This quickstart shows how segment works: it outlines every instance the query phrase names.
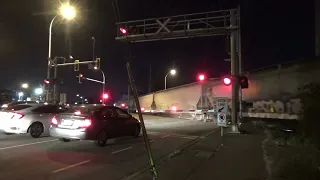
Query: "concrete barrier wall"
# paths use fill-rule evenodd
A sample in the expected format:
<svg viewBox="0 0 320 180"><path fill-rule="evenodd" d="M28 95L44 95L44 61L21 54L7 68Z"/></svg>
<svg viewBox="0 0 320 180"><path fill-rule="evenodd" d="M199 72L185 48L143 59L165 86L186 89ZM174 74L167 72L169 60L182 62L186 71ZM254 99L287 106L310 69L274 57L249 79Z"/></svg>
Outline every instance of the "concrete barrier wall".
<svg viewBox="0 0 320 180"><path fill-rule="evenodd" d="M303 61L281 65L280 65L245 73L249 81L249 89L243 89L243 100L249 102L253 102L253 107L247 111L253 113L288 113L297 114L301 110L300 100L296 98L298 88L299 88L308 83L320 83L320 60L313 60L311 61ZM177 106L178 109L188 110L189 109L199 109L201 101L201 83L194 83L192 84L157 92L139 98L141 104L147 109L151 109L153 98L156 105L153 109L162 110L168 110L172 106ZM224 86L222 83L220 78L216 79L212 79L203 84L203 90L202 103L204 109L215 109L215 97L227 97L231 98L231 86Z"/></svg>

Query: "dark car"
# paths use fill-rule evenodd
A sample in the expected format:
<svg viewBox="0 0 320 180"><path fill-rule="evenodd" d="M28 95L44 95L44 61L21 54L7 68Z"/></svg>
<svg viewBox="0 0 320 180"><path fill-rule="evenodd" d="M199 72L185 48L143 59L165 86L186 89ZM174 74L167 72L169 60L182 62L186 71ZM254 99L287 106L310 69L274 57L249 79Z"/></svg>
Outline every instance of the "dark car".
<svg viewBox="0 0 320 180"><path fill-rule="evenodd" d="M107 140L113 138L125 136L129 136L138 137L141 129L139 121L122 109L113 106L93 105L86 105L84 106L69 108L68 112L57 115L51 120L51 125L49 131L51 136L59 138L59 140L64 142L68 142L72 139L83 140L94 140L98 146L102 146L106 145Z"/></svg>

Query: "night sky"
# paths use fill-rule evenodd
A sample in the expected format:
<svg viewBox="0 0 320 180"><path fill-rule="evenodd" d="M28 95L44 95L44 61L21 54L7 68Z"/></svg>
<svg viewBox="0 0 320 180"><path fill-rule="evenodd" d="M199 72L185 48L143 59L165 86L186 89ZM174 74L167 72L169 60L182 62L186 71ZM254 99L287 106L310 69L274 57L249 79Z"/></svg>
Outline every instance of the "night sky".
<svg viewBox="0 0 320 180"><path fill-rule="evenodd" d="M281 0L244 0L240 2L241 8L242 43L244 70L250 70L270 65L312 57L314 52L314 13L312 0L297 1ZM0 17L0 89L5 88L18 89L23 82L28 82L34 86L42 83L46 76L46 69L48 49L48 32L49 24L60 3L56 0L1 0ZM53 27L53 33L52 56L62 56L67 57L70 53L75 59L86 60L92 60L92 36L96 39L95 55L101 57L101 66L107 77L107 89L114 100L127 91L127 75L124 56L128 56L125 44L114 40L117 31L115 24L117 20L114 11L111 0L76 0L70 2L75 3L79 10L78 15L75 21L67 23L58 19ZM167 86L172 87L196 81L196 75L202 71L210 77L216 77L228 74L230 70L230 63L223 60L229 57L226 51L226 40L222 37L206 37L200 38L142 43L133 45L130 49L134 57L133 64L133 73L138 86L143 92L148 93L149 67L152 66L152 90L159 90L164 88L164 76L172 68L176 68L178 72L176 77L167 79ZM237 1L224 0L117 0L120 13L120 21L132 20L224 9L237 7ZM73 71L73 67L64 67L59 69L59 78L63 79L64 83L59 90L68 93L69 99L79 93L85 96L98 97L102 85L90 82L77 83L77 73ZM86 64L79 68L83 74L88 77L98 79L102 78L100 73L88 69Z"/></svg>

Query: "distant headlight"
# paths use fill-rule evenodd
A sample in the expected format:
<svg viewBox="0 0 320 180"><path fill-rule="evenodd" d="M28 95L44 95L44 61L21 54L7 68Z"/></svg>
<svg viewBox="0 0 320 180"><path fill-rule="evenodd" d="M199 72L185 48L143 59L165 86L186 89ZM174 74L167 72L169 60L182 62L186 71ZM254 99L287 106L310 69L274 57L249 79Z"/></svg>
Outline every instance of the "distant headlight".
<svg viewBox="0 0 320 180"><path fill-rule="evenodd" d="M8 104L4 104L3 103L2 108L4 108L8 107Z"/></svg>

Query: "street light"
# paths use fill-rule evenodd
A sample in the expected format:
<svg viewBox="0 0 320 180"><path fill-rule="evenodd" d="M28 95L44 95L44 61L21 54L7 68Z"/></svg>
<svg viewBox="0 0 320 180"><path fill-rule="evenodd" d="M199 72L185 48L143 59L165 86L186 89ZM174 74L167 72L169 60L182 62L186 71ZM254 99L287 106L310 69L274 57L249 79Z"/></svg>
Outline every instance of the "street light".
<svg viewBox="0 0 320 180"><path fill-rule="evenodd" d="M68 20L74 19L76 15L76 11L75 8L68 3L63 5L60 8L60 15L64 18Z"/></svg>
<svg viewBox="0 0 320 180"><path fill-rule="evenodd" d="M169 73L166 74L165 79L165 90L167 86L166 83L167 85L167 81L166 80L168 75L171 74L173 77L176 73L176 70L175 69L171 69Z"/></svg>
<svg viewBox="0 0 320 180"><path fill-rule="evenodd" d="M36 88L34 92L35 92L36 95L41 95L43 93L43 89L41 88Z"/></svg>
<svg viewBox="0 0 320 180"><path fill-rule="evenodd" d="M19 92L18 94L19 100L23 100L21 99L24 94L23 92Z"/></svg>
<svg viewBox="0 0 320 180"><path fill-rule="evenodd" d="M21 86L22 88L26 89L30 86L26 83L23 83Z"/></svg>
<svg viewBox="0 0 320 180"><path fill-rule="evenodd" d="M60 7L60 12L53 17L49 26L49 35L48 52L48 60L47 75L47 79L50 79L50 74L51 58L51 54L52 36L52 29L53 23L57 16L59 16L59 15L68 20L74 19L76 15L76 11L75 8L68 3L66 3ZM49 98L49 92L50 84L48 84L48 89L46 95L46 99L48 102Z"/></svg>

